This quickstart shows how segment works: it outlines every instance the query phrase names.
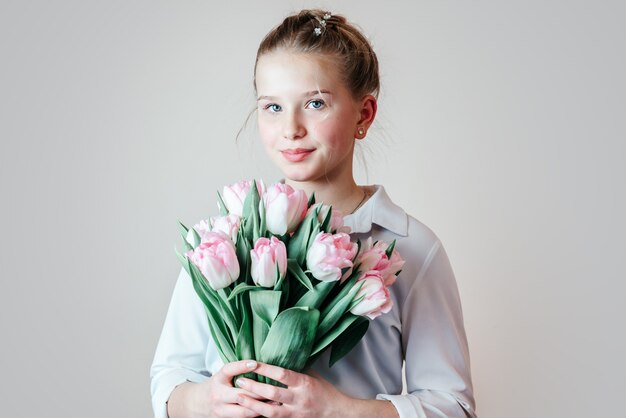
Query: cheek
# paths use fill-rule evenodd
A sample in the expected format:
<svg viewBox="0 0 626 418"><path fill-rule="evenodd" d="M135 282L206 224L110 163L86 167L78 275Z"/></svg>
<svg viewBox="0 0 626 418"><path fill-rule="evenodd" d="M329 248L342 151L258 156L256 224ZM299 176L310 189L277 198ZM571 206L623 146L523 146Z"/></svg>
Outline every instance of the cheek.
<svg viewBox="0 0 626 418"><path fill-rule="evenodd" d="M263 144L266 148L271 147L274 142L275 135L274 134L274 130L271 125L258 119L258 129L259 135Z"/></svg>
<svg viewBox="0 0 626 418"><path fill-rule="evenodd" d="M324 142L327 147L333 149L340 149L351 146L354 140L353 134L346 123L339 120L329 120L331 119L318 123L315 127L315 137Z"/></svg>

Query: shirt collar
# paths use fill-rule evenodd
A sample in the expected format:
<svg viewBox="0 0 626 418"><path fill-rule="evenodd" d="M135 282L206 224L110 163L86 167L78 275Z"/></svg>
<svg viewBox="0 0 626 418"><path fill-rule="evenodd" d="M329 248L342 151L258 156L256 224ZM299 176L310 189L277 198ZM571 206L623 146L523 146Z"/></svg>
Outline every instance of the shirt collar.
<svg viewBox="0 0 626 418"><path fill-rule="evenodd" d="M383 186L379 185L373 186L366 186L374 189L374 193L355 213L344 216L344 224L350 228L352 233L366 233L371 231L373 223L400 236L408 236L408 218L406 212L401 208L391 201Z"/></svg>

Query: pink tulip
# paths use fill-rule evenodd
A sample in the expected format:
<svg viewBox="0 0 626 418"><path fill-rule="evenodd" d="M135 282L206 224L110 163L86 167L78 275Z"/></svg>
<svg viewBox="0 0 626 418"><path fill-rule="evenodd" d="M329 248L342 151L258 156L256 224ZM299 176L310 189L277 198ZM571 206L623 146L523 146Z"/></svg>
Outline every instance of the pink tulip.
<svg viewBox="0 0 626 418"><path fill-rule="evenodd" d="M272 235L271 239L262 237L257 240L251 252L251 275L254 282L258 285L265 287L273 287L277 281L285 276L287 268L287 252L284 243Z"/></svg>
<svg viewBox="0 0 626 418"><path fill-rule="evenodd" d="M308 205L308 199L305 192L301 190L296 190L286 184L278 183L269 187L263 196L263 202L265 209L267 230L273 234L280 235L293 232L303 220L306 214Z"/></svg>
<svg viewBox="0 0 626 418"><path fill-rule="evenodd" d="M395 282L397 273L401 270L405 262L395 249L392 251L391 258L387 258L386 251L390 244L383 241L378 241L373 246L371 236L363 245L360 253L355 262L361 272L373 270L379 271L385 282L385 286L389 286Z"/></svg>
<svg viewBox="0 0 626 418"><path fill-rule="evenodd" d="M356 243L350 241L350 236L345 233L330 234L321 232L316 236L307 253L306 258L307 269L319 280L328 282L343 279L349 276L358 247ZM346 273L342 275L342 269L349 268Z"/></svg>
<svg viewBox="0 0 626 418"><path fill-rule="evenodd" d="M343 214L338 210L333 208L331 214L330 227L331 231L338 232L349 232L349 228L344 227L343 218ZM331 207L322 203L316 203L310 207L307 212L307 215L314 210L319 207L318 219L321 224L324 221Z"/></svg>
<svg viewBox="0 0 626 418"><path fill-rule="evenodd" d="M196 265L213 290L218 290L226 287L231 284L238 278L240 271L234 245L228 236L222 232L208 232L204 241L193 251L186 252L186 255L192 263Z"/></svg>
<svg viewBox="0 0 626 418"><path fill-rule="evenodd" d="M219 231L223 232L230 237L234 244L236 242L241 223L241 218L234 214L228 214L230 215L215 217L211 217L212 231Z"/></svg>
<svg viewBox="0 0 626 418"><path fill-rule="evenodd" d="M193 229L197 232L200 238L200 242L204 241L207 233L211 231L209 223L205 220L201 220L198 224L194 225ZM189 229L188 234L187 232L186 240L190 245L194 246L194 238L192 229Z"/></svg>
<svg viewBox="0 0 626 418"><path fill-rule="evenodd" d="M240 217L243 216L243 208L246 197L250 191L253 183L252 181L243 180L228 186L224 186L222 194L222 199L229 213ZM265 187L262 181L257 181L257 189L260 196L264 193Z"/></svg>
<svg viewBox="0 0 626 418"><path fill-rule="evenodd" d="M356 282L354 289L361 285L359 290L354 297L354 301L363 296L363 299L350 310L354 315L368 316L371 320L382 314L390 311L393 304L388 288L385 284L380 272L374 270L363 273Z"/></svg>

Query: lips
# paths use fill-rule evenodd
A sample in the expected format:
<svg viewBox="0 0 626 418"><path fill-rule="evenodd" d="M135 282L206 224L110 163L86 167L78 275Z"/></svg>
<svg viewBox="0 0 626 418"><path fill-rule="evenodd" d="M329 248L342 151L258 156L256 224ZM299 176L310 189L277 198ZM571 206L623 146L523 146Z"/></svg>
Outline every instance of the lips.
<svg viewBox="0 0 626 418"><path fill-rule="evenodd" d="M281 152L284 158L291 162L299 162L305 159L315 151L315 149L309 149L297 148L295 149L290 149L282 150Z"/></svg>

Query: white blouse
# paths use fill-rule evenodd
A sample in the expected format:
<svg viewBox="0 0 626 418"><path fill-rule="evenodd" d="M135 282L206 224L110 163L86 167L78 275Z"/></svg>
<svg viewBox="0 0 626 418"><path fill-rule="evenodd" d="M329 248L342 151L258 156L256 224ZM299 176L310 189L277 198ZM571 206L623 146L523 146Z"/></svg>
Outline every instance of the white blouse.
<svg viewBox="0 0 626 418"><path fill-rule="evenodd" d="M353 239L365 240L368 236L389 242L396 238L396 248L406 261L401 274L390 288L393 306L391 311L372 320L366 334L353 350L332 367L328 367L328 351L312 367L341 391L353 397L363 399L385 399L392 402L401 418L464 417L476 417L470 371L469 355L457 285L448 258L440 241L430 229L406 213L391 201L382 186L371 186L374 190L372 197L353 214L344 218L345 225L351 228ZM174 388L185 381L201 382L220 369L223 364L212 341L204 308L193 288L190 277L181 269L150 371L152 400L155 418L167 418L166 402ZM405 365L406 388L403 392L403 361Z"/></svg>

